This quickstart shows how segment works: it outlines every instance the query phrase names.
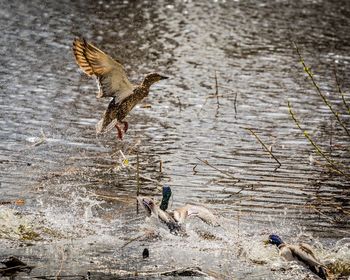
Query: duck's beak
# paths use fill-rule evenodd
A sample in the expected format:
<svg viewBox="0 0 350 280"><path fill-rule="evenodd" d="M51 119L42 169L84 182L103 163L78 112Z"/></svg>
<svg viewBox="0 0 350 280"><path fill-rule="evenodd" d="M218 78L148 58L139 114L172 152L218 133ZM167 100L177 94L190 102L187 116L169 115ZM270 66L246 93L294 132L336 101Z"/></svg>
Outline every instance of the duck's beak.
<svg viewBox="0 0 350 280"><path fill-rule="evenodd" d="M160 80L166 79L170 78L165 76L160 75Z"/></svg>
<svg viewBox="0 0 350 280"><path fill-rule="evenodd" d="M263 242L265 246L269 245L270 243L270 241L268 240L264 240Z"/></svg>

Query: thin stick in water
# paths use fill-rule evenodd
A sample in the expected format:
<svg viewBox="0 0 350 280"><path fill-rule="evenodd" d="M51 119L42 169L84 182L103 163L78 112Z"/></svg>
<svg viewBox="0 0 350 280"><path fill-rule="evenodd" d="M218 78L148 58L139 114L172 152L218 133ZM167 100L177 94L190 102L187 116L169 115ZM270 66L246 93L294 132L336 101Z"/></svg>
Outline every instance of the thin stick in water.
<svg viewBox="0 0 350 280"><path fill-rule="evenodd" d="M137 186L137 191L136 195L138 198L140 191L140 182L139 167L139 154L137 151L137 168L136 172L137 170L136 174ZM136 209L138 215L139 212L138 201L137 203L136 201Z"/></svg>
<svg viewBox="0 0 350 280"><path fill-rule="evenodd" d="M217 74L216 69L214 73L215 81L215 94L217 102L217 111L215 116L217 117L219 113L219 109L220 105L219 100L219 94L218 85Z"/></svg>
<svg viewBox="0 0 350 280"><path fill-rule="evenodd" d="M211 164L206 160L203 160L198 157L196 157L198 160L215 170L235 180L237 180L237 182L235 182L235 184L241 181L241 180L235 177L231 174L226 171L224 171L216 167Z"/></svg>
<svg viewBox="0 0 350 280"><path fill-rule="evenodd" d="M263 142L254 131L250 128L244 128L247 130L254 136L263 147L271 156L279 165L274 171L276 171L281 165L280 161L276 158L276 157L271 151Z"/></svg>
<svg viewBox="0 0 350 280"><path fill-rule="evenodd" d="M237 92L235 93L234 104L235 118L236 120L237 116L237 94L238 96Z"/></svg>

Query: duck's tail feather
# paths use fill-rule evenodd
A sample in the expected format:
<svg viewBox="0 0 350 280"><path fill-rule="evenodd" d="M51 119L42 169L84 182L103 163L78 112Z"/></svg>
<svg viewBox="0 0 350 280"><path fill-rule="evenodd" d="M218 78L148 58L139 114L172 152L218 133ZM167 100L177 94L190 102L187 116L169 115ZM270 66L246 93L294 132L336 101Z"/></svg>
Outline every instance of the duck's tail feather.
<svg viewBox="0 0 350 280"><path fill-rule="evenodd" d="M327 280L328 274L326 268L321 266L320 268L319 266L319 270L317 274L321 279Z"/></svg>
<svg viewBox="0 0 350 280"><path fill-rule="evenodd" d="M327 280L328 274L326 268L322 266L309 266L309 267L311 271L322 279L325 280Z"/></svg>

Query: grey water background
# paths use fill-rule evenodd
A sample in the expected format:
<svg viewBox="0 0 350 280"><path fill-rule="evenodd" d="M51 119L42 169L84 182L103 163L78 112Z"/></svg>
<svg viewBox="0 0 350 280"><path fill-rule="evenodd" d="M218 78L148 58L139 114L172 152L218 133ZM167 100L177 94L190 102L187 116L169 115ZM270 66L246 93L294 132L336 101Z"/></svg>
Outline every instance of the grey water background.
<svg viewBox="0 0 350 280"><path fill-rule="evenodd" d="M123 271L161 271L179 267L196 266L218 278L245 279L296 279L291 273L271 269L271 259L278 261L273 248L264 247L262 241L272 232L280 233L288 242L301 239L316 244L323 258L327 258L327 250L339 249L349 236L349 182L343 177L330 174L305 138L292 121L287 106L288 99L302 124L322 148L349 167L349 140L307 79L291 41L296 42L320 86L349 128L349 122L337 91L333 70L335 65L344 93L349 91L350 55L350 1L308 1L177 1L0 1L1 53L0 96L0 148L1 200L25 199L25 206L1 206L1 225L10 237L1 239L1 256L19 255L28 263L37 266L28 277L43 275L86 275L87 271L101 275L119 274ZM109 101L95 99L96 83L82 74L74 61L71 47L74 36L82 36L123 63L131 80L137 84L147 72L159 71L171 78L154 85L148 98L133 110L128 119L130 128L123 141L117 140L114 132L101 136L95 135L95 126ZM141 194L160 198L160 185L169 184L174 192L171 209L189 202L204 204L222 218L223 229L213 229L194 220L188 224L189 238L180 238L172 235L164 228L157 239L132 239L159 227L146 221L143 213L136 214L136 154L140 161ZM40 240L23 242L15 239L20 235L17 228L22 222L40 234ZM277 164L245 128L253 128L283 165L275 171ZM202 238L198 231L209 231L218 237L213 240ZM206 160L213 166L230 174L223 174L204 164L198 159ZM150 248L150 259L142 260L143 247ZM219 108L215 96L215 71L218 79ZM128 161L127 167L122 164L123 154ZM350 253L345 252L346 261L350 264ZM43 132L46 141L38 143ZM317 161L310 165L310 155Z"/></svg>

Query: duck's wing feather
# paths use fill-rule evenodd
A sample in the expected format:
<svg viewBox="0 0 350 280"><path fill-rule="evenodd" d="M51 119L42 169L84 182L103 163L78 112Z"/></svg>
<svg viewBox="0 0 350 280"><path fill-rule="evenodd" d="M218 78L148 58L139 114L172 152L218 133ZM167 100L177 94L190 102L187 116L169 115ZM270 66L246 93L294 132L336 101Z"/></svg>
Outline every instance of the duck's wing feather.
<svg viewBox="0 0 350 280"><path fill-rule="evenodd" d="M179 223L184 223L186 218L187 218L188 214L188 208L191 206L187 204L186 205L178 208L174 210L173 215L174 219Z"/></svg>
<svg viewBox="0 0 350 280"><path fill-rule="evenodd" d="M133 86L128 79L123 66L118 62L93 45L80 38L75 38L73 45L73 50L76 61L80 68L89 76L96 75L99 91L97 97L110 97L115 96L117 103L123 100L133 92Z"/></svg>
<svg viewBox="0 0 350 280"><path fill-rule="evenodd" d="M290 247L290 245L283 244L279 246L279 254L284 260L289 261L294 261L298 260L297 256L293 253Z"/></svg>
<svg viewBox="0 0 350 280"><path fill-rule="evenodd" d="M301 243L297 245L288 245L289 248L296 259L302 262L309 267L310 270L319 276L323 279L327 279L327 274L326 270L324 266L317 258L314 253L310 245L303 243Z"/></svg>
<svg viewBox="0 0 350 280"><path fill-rule="evenodd" d="M176 210L180 213L182 213L181 217L184 219L187 217L189 217L193 216L197 217L206 223L215 226L219 226L217 219L213 213L208 209L203 206L197 205L186 204L186 205Z"/></svg>
<svg viewBox="0 0 350 280"><path fill-rule="evenodd" d="M113 98L110 102L100 121L97 123L96 128L96 132L97 134L107 132L111 130L115 125L118 121L117 118L118 104L116 103L116 99L114 96Z"/></svg>

